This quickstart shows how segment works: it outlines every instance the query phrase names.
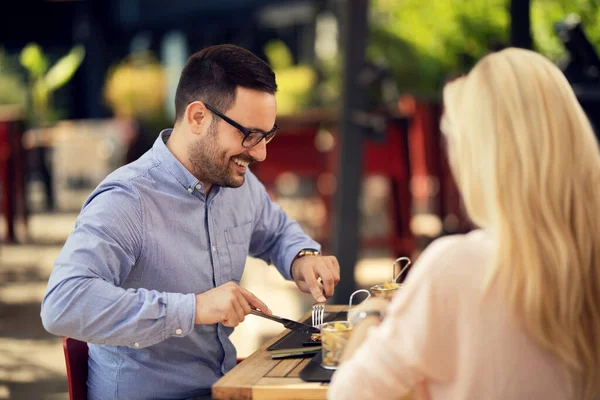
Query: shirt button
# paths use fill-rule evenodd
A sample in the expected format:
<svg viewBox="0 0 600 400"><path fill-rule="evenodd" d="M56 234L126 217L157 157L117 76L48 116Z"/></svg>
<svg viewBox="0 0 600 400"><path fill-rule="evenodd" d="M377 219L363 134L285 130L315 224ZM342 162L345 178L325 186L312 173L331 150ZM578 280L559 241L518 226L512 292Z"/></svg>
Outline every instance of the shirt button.
<svg viewBox="0 0 600 400"><path fill-rule="evenodd" d="M215 252L218 250L216 248L213 244L212 249L212 251Z"/></svg>
<svg viewBox="0 0 600 400"><path fill-rule="evenodd" d="M139 346L141 345L137 342L133 344L135 345L134 346L137 348L141 347Z"/></svg>
<svg viewBox="0 0 600 400"><path fill-rule="evenodd" d="M192 193L193 192L193 188L189 187L188 190L189 193Z"/></svg>
<svg viewBox="0 0 600 400"><path fill-rule="evenodd" d="M198 190L202 189L202 185L200 184L198 184L194 187Z"/></svg>
<svg viewBox="0 0 600 400"><path fill-rule="evenodd" d="M175 333L178 335L181 335L182 333L182 329L176 329Z"/></svg>

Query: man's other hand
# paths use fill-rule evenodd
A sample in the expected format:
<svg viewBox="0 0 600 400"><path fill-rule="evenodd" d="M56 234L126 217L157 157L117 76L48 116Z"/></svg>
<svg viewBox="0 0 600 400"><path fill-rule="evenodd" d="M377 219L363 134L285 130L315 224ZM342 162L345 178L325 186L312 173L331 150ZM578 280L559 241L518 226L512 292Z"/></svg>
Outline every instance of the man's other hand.
<svg viewBox="0 0 600 400"><path fill-rule="evenodd" d="M272 314L271 310L259 299L252 293L232 282L228 282L224 284L200 294L196 294L196 311L195 324L212 324L221 323L225 326L234 327L240 324L250 312L251 308L255 308L260 310L264 313L270 315Z"/></svg>

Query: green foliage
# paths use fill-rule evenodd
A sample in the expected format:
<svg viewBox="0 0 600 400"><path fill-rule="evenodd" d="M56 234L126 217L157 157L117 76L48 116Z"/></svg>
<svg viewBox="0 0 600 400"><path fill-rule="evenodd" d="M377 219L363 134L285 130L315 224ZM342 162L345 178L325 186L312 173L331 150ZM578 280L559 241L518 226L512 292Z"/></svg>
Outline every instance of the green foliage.
<svg viewBox="0 0 600 400"><path fill-rule="evenodd" d="M29 84L32 118L34 123L42 125L50 124L58 118L58 114L52 105L52 96L53 92L65 85L73 76L81 64L85 56L85 51L83 46L76 46L71 49L69 53L61 58L49 68L49 62L47 57L43 52L40 46L35 43L30 43L20 52L20 59L21 65L29 72Z"/></svg>
<svg viewBox="0 0 600 400"><path fill-rule="evenodd" d="M342 74L340 73L341 57L338 53L330 59L322 59L318 60L317 72L317 82L311 95L312 99L311 100L316 107L331 108L335 107L339 104L342 82Z"/></svg>
<svg viewBox="0 0 600 400"><path fill-rule="evenodd" d="M104 99L117 117L126 118L135 118L140 120L149 121L165 114L164 106L166 95L166 79L165 70L153 53L146 51L139 51L131 54L110 69L107 75L104 88Z"/></svg>
<svg viewBox="0 0 600 400"><path fill-rule="evenodd" d="M0 105L24 105L26 100L26 91L25 84L20 75L15 61L3 51L0 48Z"/></svg>
<svg viewBox="0 0 600 400"><path fill-rule="evenodd" d="M367 54L371 61L388 65L395 77L400 91L410 93L420 97L437 98L444 81L451 75L467 72L473 64L488 52L492 43L508 44L510 20L509 10L510 0L372 0L371 29ZM532 33L535 49L556 62L566 52L555 31L555 25L571 13L579 15L586 34L596 48L600 50L600 0L531 0L531 19Z"/></svg>
<svg viewBox="0 0 600 400"><path fill-rule="evenodd" d="M276 95L278 107L278 113L281 115L288 115L293 114L310 104L310 96L316 80L316 73L310 66L304 65L293 65L293 58L285 43L279 40L272 40L265 45L265 53L271 66L275 73L278 86L278 91Z"/></svg>
<svg viewBox="0 0 600 400"><path fill-rule="evenodd" d="M507 0L374 0L372 4L371 29L367 54L370 60L376 63L385 62L397 78L398 88L403 92L409 92L422 97L436 97L443 82L449 75L466 71L489 50L491 42L506 42L508 29Z"/></svg>
<svg viewBox="0 0 600 400"><path fill-rule="evenodd" d="M598 51L600 48L600 1L596 0L532 0L531 19L532 17L532 32L537 50L553 60L557 61L565 52L564 48L555 32L555 24L563 19L570 14L575 14L579 16L585 32L588 38Z"/></svg>
<svg viewBox="0 0 600 400"><path fill-rule="evenodd" d="M30 43L23 49L20 55L21 64L28 70L32 78L38 79L41 78L46 71L48 67L48 62L47 58L43 53L41 48L38 44L34 43Z"/></svg>
<svg viewBox="0 0 600 400"><path fill-rule="evenodd" d="M57 61L48 71L44 79L44 83L49 91L54 91L65 85L73 76L83 60L85 55L85 51L83 46L75 46L68 54Z"/></svg>
<svg viewBox="0 0 600 400"><path fill-rule="evenodd" d="M269 61L271 68L276 69L290 68L293 64L293 59L292 55L290 51L283 41L279 40L270 40L265 46L264 51Z"/></svg>

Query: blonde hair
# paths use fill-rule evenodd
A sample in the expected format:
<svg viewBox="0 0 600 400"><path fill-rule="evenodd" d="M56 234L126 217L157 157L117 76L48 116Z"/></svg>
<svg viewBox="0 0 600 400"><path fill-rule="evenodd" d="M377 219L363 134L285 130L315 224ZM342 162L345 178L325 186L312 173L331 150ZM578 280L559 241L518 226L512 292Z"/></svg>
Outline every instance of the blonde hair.
<svg viewBox="0 0 600 400"><path fill-rule="evenodd" d="M511 48L484 57L468 75L448 84L444 91L445 113L442 126L448 141L450 163L468 213L473 222L489 231L497 241L497 249L489 282L498 281L509 305L529 336L560 359L582 396L586 399L598 394L600 377L600 152L590 124L565 77L556 66L539 54L526 50Z"/></svg>

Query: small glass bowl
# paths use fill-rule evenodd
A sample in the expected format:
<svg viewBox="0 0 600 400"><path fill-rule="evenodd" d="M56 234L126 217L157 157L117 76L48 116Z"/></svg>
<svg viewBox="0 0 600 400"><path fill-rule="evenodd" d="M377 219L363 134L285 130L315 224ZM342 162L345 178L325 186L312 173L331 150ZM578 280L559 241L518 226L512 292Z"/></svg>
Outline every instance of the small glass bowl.
<svg viewBox="0 0 600 400"><path fill-rule="evenodd" d="M398 289L400 289L402 285L397 283L388 283L384 284L375 285L370 288L370 291L374 297L383 298L387 300L391 299Z"/></svg>
<svg viewBox="0 0 600 400"><path fill-rule="evenodd" d="M321 366L326 369L333 370L337 369L340 359L352 333L352 323L345 321L333 321L325 323L321 326L322 359Z"/></svg>

